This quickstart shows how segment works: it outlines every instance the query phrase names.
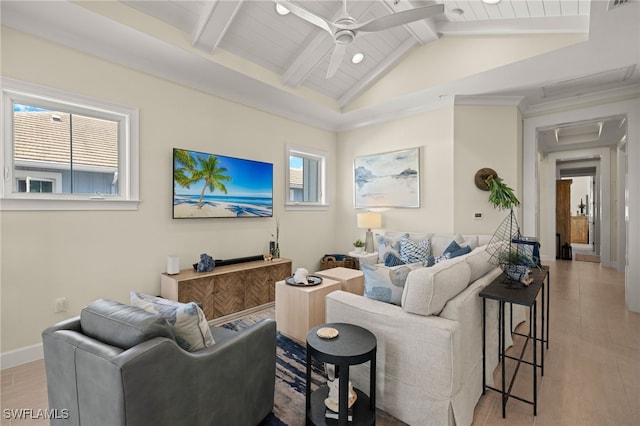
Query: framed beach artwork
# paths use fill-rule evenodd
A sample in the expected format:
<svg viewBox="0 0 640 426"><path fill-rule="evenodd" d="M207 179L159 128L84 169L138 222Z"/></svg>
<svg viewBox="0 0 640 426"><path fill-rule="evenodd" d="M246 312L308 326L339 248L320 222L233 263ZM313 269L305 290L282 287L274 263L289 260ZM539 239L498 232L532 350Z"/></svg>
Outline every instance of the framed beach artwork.
<svg viewBox="0 0 640 426"><path fill-rule="evenodd" d="M354 160L354 183L355 208L389 207L420 208L420 170L419 165L420 151L418 147L404 150L359 157Z"/></svg>
<svg viewBox="0 0 640 426"><path fill-rule="evenodd" d="M265 217L273 217L273 164L269 163L174 148L173 153L173 219L193 218Z"/></svg>

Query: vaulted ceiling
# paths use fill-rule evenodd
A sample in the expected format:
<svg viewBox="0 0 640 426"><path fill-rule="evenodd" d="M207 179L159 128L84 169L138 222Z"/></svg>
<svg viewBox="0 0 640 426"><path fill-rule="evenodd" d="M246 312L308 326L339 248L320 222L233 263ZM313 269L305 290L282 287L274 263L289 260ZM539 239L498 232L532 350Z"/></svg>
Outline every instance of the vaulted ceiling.
<svg viewBox="0 0 640 426"><path fill-rule="evenodd" d="M291 87L304 86L336 100L342 108L387 72L410 51L445 36L525 33L529 34L568 33L587 33L590 2L574 0L565 3L536 0L530 2L505 0L493 5L478 1L444 1L444 13L422 20L380 31L360 34L353 43L348 45L346 57L333 77L327 78L327 70L335 42L329 33L291 13L283 16L276 12L276 3L270 1L125 1L124 3L164 22L189 35L193 46L207 53L215 53L216 49L224 50L278 74L284 85ZM360 23L387 15L430 5L437 2L411 2L407 0L349 0L345 3L334 1L303 1L295 3L314 14L333 22L346 14ZM350 60L357 52L365 55L361 63L355 64Z"/></svg>
<svg viewBox="0 0 640 426"><path fill-rule="evenodd" d="M143 1L3 1L1 5L1 24L213 94L312 125L333 130L342 130L456 102L516 104L528 111L607 93L637 93L640 88L640 8L637 0L502 0L492 5L479 0L410 1L394 0L300 1L276 0L285 7L305 9L322 22L315 24L293 13L279 15L273 0ZM380 31L358 33L333 76L326 78L335 43L333 35L319 27L345 17L345 12L358 23L433 5L443 10L434 16ZM358 52L365 56L359 65L350 60Z"/></svg>

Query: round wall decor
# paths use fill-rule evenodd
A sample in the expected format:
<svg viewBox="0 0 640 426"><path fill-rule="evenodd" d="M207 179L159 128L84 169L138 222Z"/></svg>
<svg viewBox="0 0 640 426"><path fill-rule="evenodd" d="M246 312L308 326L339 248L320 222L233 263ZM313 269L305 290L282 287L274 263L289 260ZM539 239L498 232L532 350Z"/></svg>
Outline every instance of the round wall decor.
<svg viewBox="0 0 640 426"><path fill-rule="evenodd" d="M482 168L477 171L474 178L475 184L478 188L484 191L489 191L488 186L486 181L489 176L491 176L494 178L499 176L493 169L489 168Z"/></svg>

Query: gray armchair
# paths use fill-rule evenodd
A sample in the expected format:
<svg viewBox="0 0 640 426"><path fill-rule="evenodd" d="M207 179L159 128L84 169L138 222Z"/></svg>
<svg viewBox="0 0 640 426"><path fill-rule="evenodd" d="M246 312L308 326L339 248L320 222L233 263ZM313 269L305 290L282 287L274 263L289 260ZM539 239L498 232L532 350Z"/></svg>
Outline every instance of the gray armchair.
<svg viewBox="0 0 640 426"><path fill-rule="evenodd" d="M83 309L80 316L64 321L45 330L42 335L44 351L49 403L50 409L68 410L68 418L51 420L52 425L146 426L151 425L257 425L272 411L274 400L276 342L276 329L274 320L264 320L239 332L217 327L211 327L216 344L193 354L185 351L176 344L171 328L164 319L138 308L106 300L99 300Z"/></svg>

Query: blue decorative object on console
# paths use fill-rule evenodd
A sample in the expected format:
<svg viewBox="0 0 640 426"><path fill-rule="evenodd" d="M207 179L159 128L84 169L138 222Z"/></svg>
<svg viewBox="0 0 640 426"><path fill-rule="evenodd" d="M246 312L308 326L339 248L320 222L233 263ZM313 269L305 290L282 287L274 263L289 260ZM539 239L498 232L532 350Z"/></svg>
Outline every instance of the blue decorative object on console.
<svg viewBox="0 0 640 426"><path fill-rule="evenodd" d="M209 272L213 270L215 266L215 263L213 258L205 253L200 255L200 260L197 264L196 268L197 272Z"/></svg>

